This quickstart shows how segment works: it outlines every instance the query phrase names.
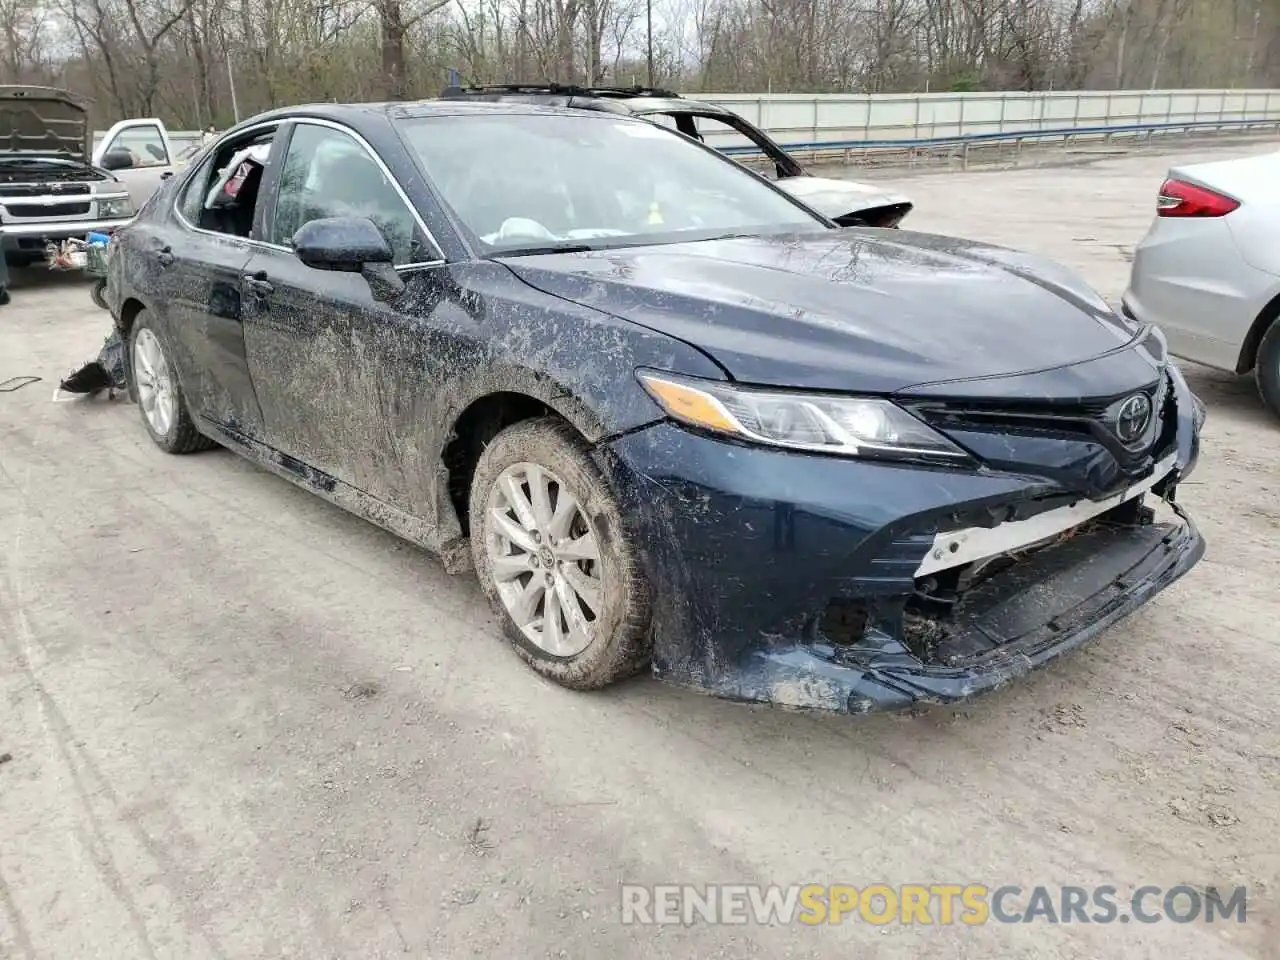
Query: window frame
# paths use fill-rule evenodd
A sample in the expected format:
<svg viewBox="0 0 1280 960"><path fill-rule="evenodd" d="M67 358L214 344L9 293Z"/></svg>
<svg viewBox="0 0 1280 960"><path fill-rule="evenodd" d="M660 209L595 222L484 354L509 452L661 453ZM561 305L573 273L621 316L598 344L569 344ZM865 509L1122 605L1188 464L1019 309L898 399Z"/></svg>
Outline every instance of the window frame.
<svg viewBox="0 0 1280 960"><path fill-rule="evenodd" d="M276 143L280 144L280 152L272 154L273 163L278 157L281 170L294 136L300 126L311 126L325 128L348 136L373 162L391 186L408 212L415 226L422 234L431 250L432 258L394 265L394 269L399 272L437 266L446 262L441 245L426 223L422 215L399 181L379 154L361 134L347 125L323 118L309 117L291 117L283 139L277 138ZM261 232L255 242L270 248L295 255L292 247L267 240L273 230L278 197L279 171L273 178L268 206L262 211L263 215L258 228Z"/></svg>
<svg viewBox="0 0 1280 960"><path fill-rule="evenodd" d="M190 222L183 214L181 203L195 176L205 169L205 163L198 164L187 171L180 187L175 191L170 213L185 231L295 255L293 248L264 240L274 218L278 161L285 155L296 125L305 124L326 127L347 134L367 153L392 185L430 245L434 258L395 266L397 273L438 266L447 262L438 239L426 224L420 211L411 201L405 189L367 139L348 125L323 118L286 116L273 118L227 134L207 147L209 164L228 145L248 139L264 131L275 129L267 169L260 187L259 202L255 210L254 225L248 237L208 230Z"/></svg>
<svg viewBox="0 0 1280 960"><path fill-rule="evenodd" d="M260 225L264 212L262 188L266 186L270 168L276 156L283 136L287 133L286 120L276 119L254 125L222 138L209 147L207 156L201 162L190 169L175 193L171 213L183 229L194 233L227 241L277 248L260 240ZM189 221L182 208L182 203L198 177L204 174L204 189L208 189L208 174L216 158L227 146L251 140L264 131L275 130L268 159L268 169L264 171L254 212L254 219L248 237L207 229Z"/></svg>
<svg viewBox="0 0 1280 960"><path fill-rule="evenodd" d="M777 176L769 180L789 179L804 175L805 171L802 165L787 153L762 130L743 117L735 113L702 108L691 105L687 109L661 111L661 115L671 117L679 127L681 118L687 118L701 137L702 132L698 127L698 119L708 120L724 125L753 144L776 169ZM697 141L707 148L720 152L716 147L702 139ZM720 154L735 162L739 162L735 156ZM639 114L645 118L651 114ZM684 129L677 132L685 133Z"/></svg>
<svg viewBox="0 0 1280 960"><path fill-rule="evenodd" d="M184 207L188 199L193 195L200 197L200 206L203 207L204 198L201 190L197 188L197 181L203 180L206 184L216 154L210 153L202 162L194 166L189 175L184 178L177 189L174 204L175 211L183 225L198 230L203 230L195 226L188 216Z"/></svg>

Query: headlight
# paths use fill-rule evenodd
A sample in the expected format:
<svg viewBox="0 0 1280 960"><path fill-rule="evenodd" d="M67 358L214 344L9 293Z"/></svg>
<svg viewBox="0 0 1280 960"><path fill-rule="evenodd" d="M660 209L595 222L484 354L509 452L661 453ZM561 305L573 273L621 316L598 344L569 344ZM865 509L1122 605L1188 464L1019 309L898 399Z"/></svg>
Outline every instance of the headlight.
<svg viewBox="0 0 1280 960"><path fill-rule="evenodd" d="M105 218L131 217L134 213L132 204L129 198L99 200L99 216Z"/></svg>
<svg viewBox="0 0 1280 960"><path fill-rule="evenodd" d="M887 400L756 389L650 371L638 371L638 377L647 391L671 417L688 425L778 447L850 456L902 458L938 458L954 461L971 459L967 453L912 415Z"/></svg>

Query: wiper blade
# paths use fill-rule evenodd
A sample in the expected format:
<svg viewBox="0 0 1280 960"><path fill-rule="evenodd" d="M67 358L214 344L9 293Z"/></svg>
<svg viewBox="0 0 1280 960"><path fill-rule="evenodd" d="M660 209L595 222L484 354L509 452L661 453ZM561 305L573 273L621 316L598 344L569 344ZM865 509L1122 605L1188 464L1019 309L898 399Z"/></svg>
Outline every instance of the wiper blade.
<svg viewBox="0 0 1280 960"><path fill-rule="evenodd" d="M561 253L574 253L591 252L598 249L588 244L574 243L564 243L522 247L505 248L497 250L490 254L491 257L520 256L526 256Z"/></svg>

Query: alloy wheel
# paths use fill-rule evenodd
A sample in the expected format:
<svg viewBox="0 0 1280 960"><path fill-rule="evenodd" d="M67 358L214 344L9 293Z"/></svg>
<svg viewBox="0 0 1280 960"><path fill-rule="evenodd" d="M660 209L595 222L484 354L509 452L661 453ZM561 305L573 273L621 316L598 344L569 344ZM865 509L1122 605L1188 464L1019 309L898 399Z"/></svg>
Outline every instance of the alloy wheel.
<svg viewBox="0 0 1280 960"><path fill-rule="evenodd" d="M579 499L556 474L537 464L519 461L502 472L494 485L485 519L485 541L487 556L502 604L526 639L551 656L566 658L577 656L594 641L603 597L599 543Z"/></svg>
<svg viewBox="0 0 1280 960"><path fill-rule="evenodd" d="M139 402L145 417L153 432L160 437L167 436L176 418L176 400L171 369L158 338L149 328L143 328L135 336L133 354L133 369Z"/></svg>

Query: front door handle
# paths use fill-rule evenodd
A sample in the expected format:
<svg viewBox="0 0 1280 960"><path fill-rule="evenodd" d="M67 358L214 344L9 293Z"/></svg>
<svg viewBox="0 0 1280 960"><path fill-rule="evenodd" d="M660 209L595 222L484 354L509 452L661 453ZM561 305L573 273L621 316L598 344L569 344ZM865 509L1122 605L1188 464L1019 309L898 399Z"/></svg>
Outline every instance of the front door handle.
<svg viewBox="0 0 1280 960"><path fill-rule="evenodd" d="M170 246L166 245L157 252L156 257L159 263L163 267L168 267L175 261L175 257Z"/></svg>
<svg viewBox="0 0 1280 960"><path fill-rule="evenodd" d="M265 296L270 294L273 290L273 285L265 279L265 274L260 273L252 276L244 276L244 282L248 290L255 295L260 296Z"/></svg>

